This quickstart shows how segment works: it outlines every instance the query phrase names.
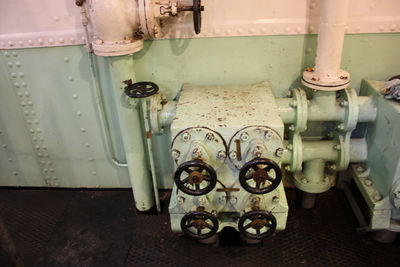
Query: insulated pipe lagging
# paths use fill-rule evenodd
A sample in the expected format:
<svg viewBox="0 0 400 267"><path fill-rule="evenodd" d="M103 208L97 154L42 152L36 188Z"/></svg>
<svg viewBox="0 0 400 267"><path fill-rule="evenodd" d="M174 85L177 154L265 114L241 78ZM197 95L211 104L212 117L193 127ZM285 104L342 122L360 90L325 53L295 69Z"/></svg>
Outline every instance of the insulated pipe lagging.
<svg viewBox="0 0 400 267"><path fill-rule="evenodd" d="M336 77L340 69L346 22L349 0L320 0L321 9L318 39L317 55L316 59L315 72L318 77Z"/></svg>
<svg viewBox="0 0 400 267"><path fill-rule="evenodd" d="M154 198L152 185L152 181L146 156L146 150L144 142L144 137L143 130L141 126L141 118L138 104L134 105L129 105L123 90L124 86L123 81L131 79L135 83L133 60L133 56L118 56L109 58L109 64L113 86L112 90L118 117L120 123L122 139L124 146L131 184L136 207L140 211L145 211L151 209L154 205Z"/></svg>

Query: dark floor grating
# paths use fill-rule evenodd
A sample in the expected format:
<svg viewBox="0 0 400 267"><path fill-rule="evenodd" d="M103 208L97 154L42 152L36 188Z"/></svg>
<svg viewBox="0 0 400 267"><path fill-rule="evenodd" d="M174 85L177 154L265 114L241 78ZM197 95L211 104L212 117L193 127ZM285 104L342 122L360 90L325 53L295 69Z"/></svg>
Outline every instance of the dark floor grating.
<svg viewBox="0 0 400 267"><path fill-rule="evenodd" d="M400 261L400 246L378 244L357 234L350 214L346 208L346 202L341 199L339 191L332 190L319 196L316 208L311 210L299 209L296 205L297 192L291 189L287 190L290 212L286 231L281 232L264 242L263 246L238 246L238 237L234 232L224 231L220 247L202 245L187 239L180 234L171 232L167 210L168 200L168 192L163 192L164 212L159 215L138 215L134 210L131 191L111 190L98 191L48 190L7 190L0 190L0 213L4 217L23 259L27 266L207 266L349 266L391 266Z"/></svg>

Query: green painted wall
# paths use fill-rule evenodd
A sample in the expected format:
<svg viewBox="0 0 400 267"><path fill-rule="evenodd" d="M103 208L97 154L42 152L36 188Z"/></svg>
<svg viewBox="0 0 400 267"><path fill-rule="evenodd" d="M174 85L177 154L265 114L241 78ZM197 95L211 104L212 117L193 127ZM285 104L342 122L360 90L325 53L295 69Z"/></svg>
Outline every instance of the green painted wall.
<svg viewBox="0 0 400 267"><path fill-rule="evenodd" d="M276 93L283 96L285 91L298 79L305 67L313 66L315 56L317 39L316 35L296 35L292 36L273 36L214 38L150 41L145 43L145 49L134 56L137 60L136 69L139 79L155 81L167 92L173 95L181 88L183 82L206 85L217 84L238 84L255 83L265 80L269 80ZM400 33L392 34L369 34L347 35L345 39L342 67L351 73L352 77L351 86L358 89L362 78L367 77L378 80L386 79L390 76L400 71Z"/></svg>
<svg viewBox="0 0 400 267"><path fill-rule="evenodd" d="M149 80L157 83L165 94L171 98L175 97L184 82L202 85L223 84L240 84L257 83L269 79L276 96L284 96L291 86L297 86L299 78L305 67L313 66L316 48L316 35L296 35L294 36L273 36L214 38L146 41L144 50L134 55L135 59L135 69L138 80ZM99 132L99 124L93 91L95 87L90 72L86 70L89 66L89 58L82 47L70 46L69 47L37 48L16 50L19 56L17 60L21 61L25 72L34 73L34 87L39 99L41 91L49 93L59 89L58 81L62 81L63 91L86 92L87 97L94 97L86 108L91 117L84 118L91 122L85 125L87 132ZM358 90L362 78L366 77L377 80L385 80L391 76L400 73L400 32L391 34L363 34L346 36L342 67L352 74L352 86ZM122 145L119 139L119 126L113 111L113 104L107 101L110 87L108 69L104 58L98 58L97 63L98 74L108 110L108 115L117 149L117 156L123 161ZM161 137L156 140L156 153L158 160L158 171L161 187L169 187L172 183L172 169L165 160L169 155L169 137ZM0 82L0 90L11 92L15 89L6 65L9 59L1 52L0 61ZM68 176L60 175L65 179L61 184L68 187L80 186L89 187L103 186L95 176L80 176L81 180L73 179L68 180ZM129 182L126 174L112 180L115 187L125 187ZM55 93L45 99L62 102L70 95ZM100 136L91 142L91 147L104 147L104 138ZM40 178L34 182L28 178L18 184L25 186L31 185L40 186ZM12 99L17 99L14 94L13 98L4 97L0 99L0 107ZM81 122L71 119L71 127L82 128ZM80 79L75 78L74 82L69 82L66 78L77 71L81 74L73 74ZM29 126L25 125L24 131L29 141ZM53 114L51 110L46 110L43 105L43 114ZM66 54L70 59L67 65L63 60ZM64 110L74 116L77 110ZM102 164L111 164L105 158L101 158ZM13 185L12 179L8 177L7 185ZM55 155L54 157L64 159L65 155ZM4 185L2 176L0 174L0 185ZM20 142L17 137L9 142ZM53 88L40 88L48 84ZM16 109L22 116L23 109ZM51 81L51 83L42 83L39 81ZM0 157L6 157L1 151ZM51 61L54 67L48 66ZM0 121L0 127L5 124ZM9 164L6 159L3 164ZM14 137L11 132L8 136ZM52 153L57 153L56 148ZM82 102L85 98L79 98ZM32 146L28 151L32 151Z"/></svg>

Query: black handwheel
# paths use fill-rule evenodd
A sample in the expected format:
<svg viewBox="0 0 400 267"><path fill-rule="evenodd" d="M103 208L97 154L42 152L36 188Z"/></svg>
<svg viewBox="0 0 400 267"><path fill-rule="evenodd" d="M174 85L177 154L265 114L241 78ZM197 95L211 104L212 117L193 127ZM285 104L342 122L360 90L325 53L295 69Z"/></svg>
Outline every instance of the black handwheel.
<svg viewBox="0 0 400 267"><path fill-rule="evenodd" d="M248 238L257 240L262 239L271 235L275 232L277 223L275 218L270 212L264 211L254 210L256 211L251 211L244 214L240 219L238 225L240 233L244 236Z"/></svg>
<svg viewBox="0 0 400 267"><path fill-rule="evenodd" d="M198 34L201 32L201 25L202 23L201 12L204 11L204 6L201 5L201 0L193 0L193 6L183 6L179 7L178 11L192 11L193 13L193 18L195 33Z"/></svg>
<svg viewBox="0 0 400 267"><path fill-rule="evenodd" d="M201 0L193 0L193 18L195 33L198 34L201 32L201 27L202 21L201 12L204 11L204 6L201 5Z"/></svg>
<svg viewBox="0 0 400 267"><path fill-rule="evenodd" d="M177 169L175 173L174 179L177 186L181 191L187 194L197 196L205 194L213 190L217 182L217 176L215 170L211 166L204 162L199 160L193 160L182 163Z"/></svg>
<svg viewBox="0 0 400 267"><path fill-rule="evenodd" d="M128 80L123 82L127 85L124 89L126 95L131 98L143 98L148 97L155 94L159 91L159 89L158 85L152 82L140 82L134 83L133 84L131 80Z"/></svg>
<svg viewBox="0 0 400 267"><path fill-rule="evenodd" d="M190 212L184 215L181 221L181 228L184 234L194 239L205 239L210 237L217 233L219 225L217 218L211 214L207 212L201 211L196 211L194 212Z"/></svg>
<svg viewBox="0 0 400 267"><path fill-rule="evenodd" d="M239 180L242 187L247 191L254 194L264 194L270 192L276 188L280 184L282 176L281 167L273 161L268 159L260 158L255 158L244 165L241 169L239 175Z"/></svg>

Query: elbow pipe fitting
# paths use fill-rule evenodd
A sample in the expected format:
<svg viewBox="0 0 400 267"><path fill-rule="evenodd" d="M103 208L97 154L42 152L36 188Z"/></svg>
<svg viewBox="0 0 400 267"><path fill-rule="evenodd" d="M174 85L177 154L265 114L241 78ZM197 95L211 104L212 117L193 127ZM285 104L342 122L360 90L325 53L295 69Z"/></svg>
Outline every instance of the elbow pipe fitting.
<svg viewBox="0 0 400 267"><path fill-rule="evenodd" d="M125 0L90 0L87 1L90 19L93 30L94 38L92 45L95 54L99 56L116 56L130 54L140 51L143 47L143 42L142 37L135 36L134 34L139 28L139 18L137 1Z"/></svg>

